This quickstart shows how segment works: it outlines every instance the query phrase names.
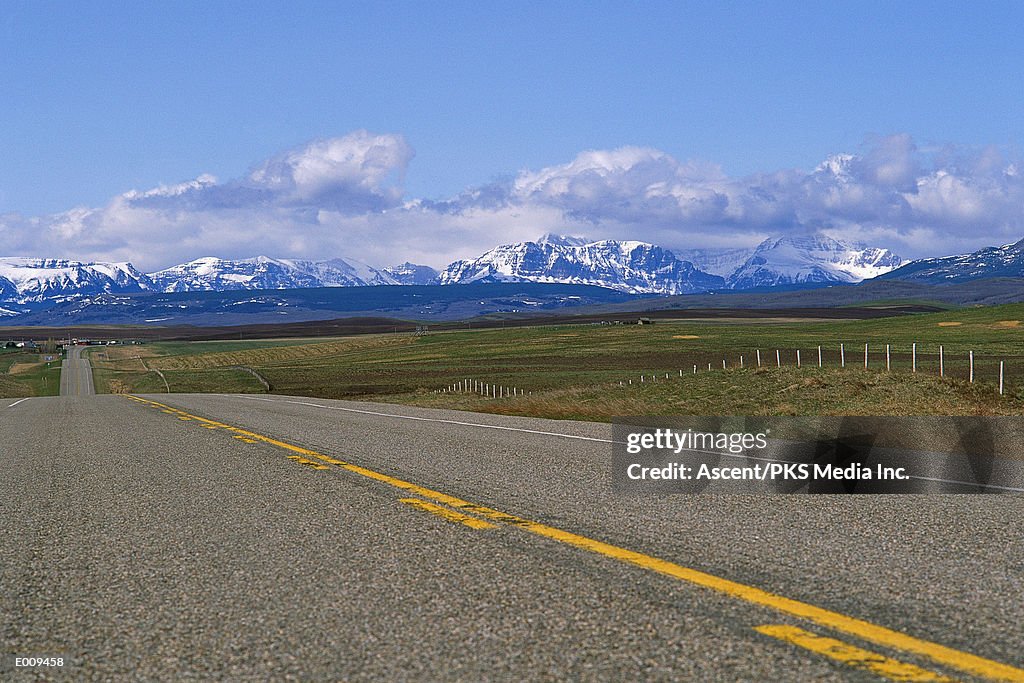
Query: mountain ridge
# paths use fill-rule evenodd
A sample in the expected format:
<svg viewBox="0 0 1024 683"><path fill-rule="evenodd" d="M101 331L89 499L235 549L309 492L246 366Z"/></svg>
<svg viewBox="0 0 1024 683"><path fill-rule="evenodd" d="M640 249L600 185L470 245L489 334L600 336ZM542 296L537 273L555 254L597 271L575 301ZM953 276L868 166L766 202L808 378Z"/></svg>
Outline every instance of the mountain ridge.
<svg viewBox="0 0 1024 683"><path fill-rule="evenodd" d="M819 233L770 238L749 250L735 248L672 251L651 243L632 240L598 240L549 233L535 240L496 246L475 258L455 261L441 271L408 262L380 269L346 257L320 261L259 256L246 259L222 259L211 255L147 274L128 263L91 262L48 258L0 257L0 316L8 317L72 301L109 294L210 291L303 289L307 288L519 282L600 286L624 293L665 296L733 291L766 291L856 283L874 278L911 279L936 283L966 278L1024 275L1024 241L967 254L905 262L887 249L840 241Z"/></svg>
<svg viewBox="0 0 1024 683"><path fill-rule="evenodd" d="M880 276L879 279L905 280L933 284L946 284L956 282L963 282L985 278L1008 277L1024 277L1024 238L1020 241L999 246L986 247L971 253L918 260L911 262Z"/></svg>
<svg viewBox="0 0 1024 683"><path fill-rule="evenodd" d="M471 282L498 282L503 281L554 282L602 286L634 294L682 294L708 291L725 286L724 278L699 271L691 262L679 260L671 251L645 242L606 240L584 243L574 239L554 239L546 236L540 240L501 245L476 258L452 262L439 276L439 284L463 284Z"/></svg>

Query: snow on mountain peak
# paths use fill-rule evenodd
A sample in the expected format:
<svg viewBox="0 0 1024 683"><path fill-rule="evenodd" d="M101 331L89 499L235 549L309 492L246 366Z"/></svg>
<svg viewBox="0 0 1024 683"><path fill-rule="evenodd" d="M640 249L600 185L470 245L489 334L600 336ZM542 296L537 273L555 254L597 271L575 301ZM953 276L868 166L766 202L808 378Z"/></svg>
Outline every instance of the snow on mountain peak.
<svg viewBox="0 0 1024 683"><path fill-rule="evenodd" d="M440 273L440 284L500 281L523 281L597 285L632 293L676 294L703 291L719 288L724 284L722 278L702 272L688 262L679 260L669 251L644 242L607 240L577 244L555 239L502 245L488 251L476 259L457 261Z"/></svg>
<svg viewBox="0 0 1024 683"><path fill-rule="evenodd" d="M853 283L880 275L900 266L903 259L886 249L861 247L844 243L821 233L808 234L767 239L758 246L748 260L728 278L729 288L738 289L806 283L836 282Z"/></svg>
<svg viewBox="0 0 1024 683"><path fill-rule="evenodd" d="M82 262L71 260L22 257L0 257L0 297L4 302L24 304L104 292L123 292L142 291L149 288L149 279L128 263L106 263Z"/></svg>
<svg viewBox="0 0 1024 683"><path fill-rule="evenodd" d="M837 178L848 179L850 176L850 168L856 157L851 154L836 154L828 157L815 168L815 173L822 174L828 174Z"/></svg>
<svg viewBox="0 0 1024 683"><path fill-rule="evenodd" d="M277 259L264 256L233 260L205 257L156 272L150 275L157 289L163 291L216 291L242 289L280 289L339 286L358 286L382 284L395 284L391 277L361 262L338 259L319 262L291 259Z"/></svg>
<svg viewBox="0 0 1024 683"><path fill-rule="evenodd" d="M586 238L579 236L562 235L554 233L545 233L535 242L540 245L549 244L555 246L583 246L591 242Z"/></svg>
<svg viewBox="0 0 1024 683"><path fill-rule="evenodd" d="M513 281L595 285L630 293L675 294L808 283L856 282L891 271L903 262L888 250L841 242L818 232L767 239L754 249L707 249L675 252L638 240L597 240L549 233L534 241L500 245L473 259L455 261L439 273L428 266L407 263L379 269L354 260L338 258L324 261L273 258L263 255L236 260L206 256L145 275L126 262L107 263L21 257L0 257L0 304L45 304L106 293L211 291L388 285L456 284L474 282ZM987 250L985 258L1007 264L1019 263L1024 240L1016 244Z"/></svg>
<svg viewBox="0 0 1024 683"><path fill-rule="evenodd" d="M1024 278L1024 239L998 247L987 247L971 253L919 260L908 263L883 275L887 279L905 280L935 284L944 284L996 277Z"/></svg>

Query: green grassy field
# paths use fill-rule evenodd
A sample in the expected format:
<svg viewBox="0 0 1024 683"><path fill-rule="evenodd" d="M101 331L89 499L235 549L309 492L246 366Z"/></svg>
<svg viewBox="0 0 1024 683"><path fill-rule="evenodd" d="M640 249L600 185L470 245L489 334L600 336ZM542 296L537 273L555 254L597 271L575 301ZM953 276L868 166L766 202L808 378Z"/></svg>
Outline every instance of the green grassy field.
<svg viewBox="0 0 1024 683"><path fill-rule="evenodd" d="M6 350L0 350L0 398L35 396L50 396L59 394L60 354L48 354L56 359L46 363L42 354L31 353L18 349Z"/></svg>
<svg viewBox="0 0 1024 683"><path fill-rule="evenodd" d="M183 391L264 392L262 377L275 393L322 397L364 399L515 414L605 420L620 414L1020 414L1024 400L1024 304L861 321L660 321L654 325L571 325L442 332L417 337L409 334L327 339L245 342L159 343L92 353L99 391L138 392ZM472 394L437 391L466 379L517 389L527 395L495 400ZM1005 362L1005 396L996 391L999 361ZM975 351L975 384L968 383L968 351ZM911 348L917 342L917 373L911 372ZM939 377L939 346L943 348L943 378ZM845 348L846 368L840 368L840 344ZM868 344L869 370L864 370L864 343ZM797 349L804 367L795 368ZM817 368L819 344L824 368ZM759 349L763 368L755 368ZM890 370L886 371L886 343Z"/></svg>

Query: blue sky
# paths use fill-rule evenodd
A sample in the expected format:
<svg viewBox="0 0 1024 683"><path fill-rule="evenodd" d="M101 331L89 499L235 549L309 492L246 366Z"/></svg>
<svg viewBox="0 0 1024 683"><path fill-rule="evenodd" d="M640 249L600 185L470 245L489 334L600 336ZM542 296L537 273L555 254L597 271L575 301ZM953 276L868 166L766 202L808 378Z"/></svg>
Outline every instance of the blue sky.
<svg viewBox="0 0 1024 683"><path fill-rule="evenodd" d="M1019 45L1024 3L861 2L671 3L384 2L362 3L57 3L5 0L0 5L0 215L8 215L0 236L21 249L51 247L24 236L26 225L46 225L57 237L79 237L81 231L53 227L69 209L108 210L94 221L116 222L108 207L123 193L169 186L208 174L229 185L265 163L315 140L344 139L355 131L402 138L403 151L387 169L390 198L374 212L421 200L448 201L521 175L569 165L587 150L645 149L667 154L682 167L699 164L703 186L717 173L743 185L752 175L813 170L832 154L851 153L866 157L907 138L921 177L960 168L997 149L1003 170L1013 165L1024 137L1024 92ZM990 216L991 229L942 233L933 214L902 226L892 212L865 222L845 213L793 219L794 230L814 221L838 229L854 221L858 236L884 238L911 254L941 232L954 247L1004 237L1023 225L1016 216ZM519 207L534 225L519 227L524 235L551 228L676 242L675 246L704 246L720 229L676 215L675 239L655 217L604 218L590 208L585 221L562 201L563 221ZM307 230L278 208L256 221L281 222L280 255L346 247L366 251L355 228L338 223ZM103 240L72 239L65 253L135 257L124 231ZM788 227L778 222L730 224L733 244ZM509 230L509 222L480 215L479 240L458 238L474 248ZM454 227L433 213L407 221L447 235L472 230L467 220ZM230 217L219 213L178 226L187 237L211 221L230 233ZM197 244L240 254L243 243L196 237ZM404 234L392 216L376 230L400 244ZM417 246L407 255L441 261ZM347 243L337 231L353 230Z"/></svg>

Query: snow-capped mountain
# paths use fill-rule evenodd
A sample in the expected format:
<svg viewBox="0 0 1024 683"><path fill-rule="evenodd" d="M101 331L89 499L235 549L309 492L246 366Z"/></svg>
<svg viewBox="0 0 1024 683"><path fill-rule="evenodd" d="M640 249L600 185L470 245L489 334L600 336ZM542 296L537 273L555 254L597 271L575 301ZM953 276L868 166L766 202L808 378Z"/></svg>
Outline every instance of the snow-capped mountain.
<svg viewBox="0 0 1024 683"><path fill-rule="evenodd" d="M27 304L48 301L59 301L69 297L100 293L144 291L151 288L151 283L146 275L140 272L129 263L82 262L62 259L50 259L15 257L0 257L0 302L16 304Z"/></svg>
<svg viewBox="0 0 1024 683"><path fill-rule="evenodd" d="M426 285L437 284L439 272L432 267L406 262L396 266L386 267L381 269L382 273L393 280L396 284L407 285Z"/></svg>
<svg viewBox="0 0 1024 683"><path fill-rule="evenodd" d="M1018 242L997 247L988 247L969 254L917 260L884 274L880 278L912 281L933 284L949 283L996 277L1024 278L1024 239Z"/></svg>
<svg viewBox="0 0 1024 683"><path fill-rule="evenodd" d="M240 260L226 260L215 257L204 257L155 272L150 275L157 291L172 292L237 290L242 289L271 289L315 286L315 278L293 269L282 263L262 257Z"/></svg>
<svg viewBox="0 0 1024 683"><path fill-rule="evenodd" d="M846 244L822 235L768 239L751 252L736 249L675 252L645 242L586 239L548 234L537 240L499 246L474 259L453 262L439 273L430 267L408 263L379 269L347 258L321 261L259 257L234 260L206 257L144 275L129 263L78 262L69 260L13 257L0 258L0 318L74 299L85 302L96 295L165 292L298 289L316 287L451 284L506 281L594 285L634 294L680 294L805 283L856 282L885 273L900 265L902 260L887 250ZM999 275L1022 276L1024 241L1018 244L984 250L975 254L916 262L894 273L893 277L934 281L956 278L967 279Z"/></svg>
<svg viewBox="0 0 1024 683"><path fill-rule="evenodd" d="M697 268L707 273L727 278L744 265L754 252L754 248L726 248L720 249L708 248L703 249L675 250L676 256L683 260L692 262Z"/></svg>
<svg viewBox="0 0 1024 683"><path fill-rule="evenodd" d="M217 291L252 289L291 289L298 288L397 284L391 277L365 264L341 259L319 262L258 256L253 258L234 260L205 257L149 274L155 289L164 292Z"/></svg>
<svg viewBox="0 0 1024 683"><path fill-rule="evenodd" d="M596 285L631 293L681 294L713 290L724 286L723 278L700 271L692 263L678 259L671 251L644 242L607 240L590 242L576 238L567 238L547 235L541 240L502 245L485 253L476 259L456 261L441 272L439 279L440 284L461 284L475 282L522 281Z"/></svg>
<svg viewBox="0 0 1024 683"><path fill-rule="evenodd" d="M854 283L879 276L902 265L902 259L887 249L844 243L821 234L791 236L765 240L754 251L750 258L727 278L728 288L737 290L764 287L812 283Z"/></svg>
<svg viewBox="0 0 1024 683"><path fill-rule="evenodd" d="M319 261L259 257L235 260L206 257L148 274L142 273L129 263L80 262L68 260L0 256L0 318L16 315L30 308L106 293L170 292L292 289L316 287L338 287L432 283L438 273L431 268L408 263L388 269L377 269L354 260L340 259Z"/></svg>

